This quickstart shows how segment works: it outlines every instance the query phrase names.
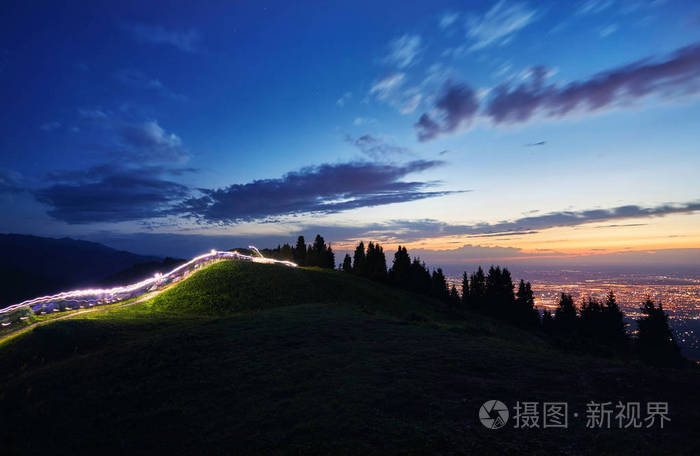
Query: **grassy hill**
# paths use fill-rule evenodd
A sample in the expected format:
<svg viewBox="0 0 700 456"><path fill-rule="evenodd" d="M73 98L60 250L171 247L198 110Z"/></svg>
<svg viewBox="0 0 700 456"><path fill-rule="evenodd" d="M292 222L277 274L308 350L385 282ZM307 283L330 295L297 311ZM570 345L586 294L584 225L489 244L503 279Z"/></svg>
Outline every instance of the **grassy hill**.
<svg viewBox="0 0 700 456"><path fill-rule="evenodd" d="M558 352L537 336L475 314L460 319L438 302L338 272L236 262L220 262L209 267L149 301L131 306L89 314L44 325L0 345L0 454L69 454L75 448L86 454L158 454L307 453L359 454L376 453L466 453L613 454L643 452L699 454L697 423L700 418L700 373L695 370L676 371ZM516 401L568 401L570 429L515 430L511 423L499 430L485 429L477 419L478 408L487 399L499 399L512 408ZM590 401L669 401L671 421L664 430L591 430L585 428L585 404Z"/></svg>

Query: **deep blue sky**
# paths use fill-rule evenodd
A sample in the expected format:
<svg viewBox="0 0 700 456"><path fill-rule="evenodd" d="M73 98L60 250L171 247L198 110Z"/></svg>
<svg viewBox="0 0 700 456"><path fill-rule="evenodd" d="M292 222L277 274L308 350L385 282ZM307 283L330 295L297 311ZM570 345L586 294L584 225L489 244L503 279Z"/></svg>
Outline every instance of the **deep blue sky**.
<svg viewBox="0 0 700 456"><path fill-rule="evenodd" d="M632 250L700 248L698 207L700 156L700 7L695 1L596 1L575 2L350 2L322 5L317 2L201 2L20 2L0 5L0 100L0 231L92 239L142 253L188 255L211 244L270 243L320 231L340 246L371 237L390 245L403 242L430 250L462 248L443 257L502 258L575 255Z"/></svg>

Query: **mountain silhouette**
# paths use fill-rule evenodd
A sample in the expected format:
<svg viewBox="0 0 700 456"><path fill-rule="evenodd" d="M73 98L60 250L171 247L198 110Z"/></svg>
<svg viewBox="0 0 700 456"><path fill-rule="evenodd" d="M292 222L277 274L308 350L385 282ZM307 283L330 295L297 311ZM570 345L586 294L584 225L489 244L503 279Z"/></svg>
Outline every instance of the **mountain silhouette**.
<svg viewBox="0 0 700 456"><path fill-rule="evenodd" d="M140 255L114 249L98 243L64 238L59 239L17 234L0 234L0 276L3 282L0 288L0 308L41 295L63 291L70 288L98 285L107 277L131 267L138 263L161 261L158 257Z"/></svg>

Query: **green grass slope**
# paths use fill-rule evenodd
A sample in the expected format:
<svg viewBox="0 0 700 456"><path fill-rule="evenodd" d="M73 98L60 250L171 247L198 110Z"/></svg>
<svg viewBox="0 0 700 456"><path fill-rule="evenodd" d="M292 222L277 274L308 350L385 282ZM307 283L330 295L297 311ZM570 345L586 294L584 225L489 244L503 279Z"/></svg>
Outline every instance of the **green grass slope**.
<svg viewBox="0 0 700 456"><path fill-rule="evenodd" d="M337 272L312 268L292 268L280 265L271 265L245 262L223 261L211 265L180 284L166 291L147 303L117 312L117 314L133 316L155 314L180 317L187 316L221 317L246 312L266 310L271 308L310 303L343 304L354 304L375 311L408 318L413 312L413 318L422 319L437 315L433 300L385 287L377 287L376 283Z"/></svg>
<svg viewBox="0 0 700 456"><path fill-rule="evenodd" d="M148 302L43 325L0 345L0 454L336 454L495 453L584 454L659 453L698 454L697 422L700 417L700 377L697 372L658 369L557 352L536 336L474 314L461 321L434 301L336 272L223 261L205 269ZM571 428L530 430L483 428L476 417L479 406L488 399L499 399L512 407L516 401L569 401ZM663 431L627 430L590 430L585 428L585 403L589 401L669 401L672 420Z"/></svg>

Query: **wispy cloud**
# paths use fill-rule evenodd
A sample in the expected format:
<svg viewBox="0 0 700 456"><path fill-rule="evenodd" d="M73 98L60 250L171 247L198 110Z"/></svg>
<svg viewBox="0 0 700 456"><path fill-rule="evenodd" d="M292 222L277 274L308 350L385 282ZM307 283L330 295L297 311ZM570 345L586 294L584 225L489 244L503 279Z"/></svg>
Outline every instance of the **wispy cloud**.
<svg viewBox="0 0 700 456"><path fill-rule="evenodd" d="M55 130L61 127L62 125L60 122L56 121L51 121L43 123L39 128L43 131L47 132Z"/></svg>
<svg viewBox="0 0 700 456"><path fill-rule="evenodd" d="M215 190L201 190L204 196L187 200L177 209L178 213L187 214L203 221L212 223L248 221L304 213L333 213L352 209L404 202L450 194L450 191L424 191L435 183L400 180L408 175L434 168L443 162L419 160L400 165L359 162L315 166L288 173L281 178L258 180L245 184L238 184Z"/></svg>
<svg viewBox="0 0 700 456"><path fill-rule="evenodd" d="M344 138L346 142L358 148L365 155L375 160L386 160L388 159L411 154L410 149L392 144L381 138L376 137L370 134L365 134L357 138L354 138L348 135Z"/></svg>
<svg viewBox="0 0 700 456"><path fill-rule="evenodd" d="M336 106L341 107L343 107L347 101L351 99L353 93L349 92L345 92L341 97L336 100Z"/></svg>
<svg viewBox="0 0 700 456"><path fill-rule="evenodd" d="M617 24L609 24L599 30L599 36L602 38L608 37L614 33L618 30L618 28Z"/></svg>
<svg viewBox="0 0 700 456"><path fill-rule="evenodd" d="M587 0L582 2L577 10L577 14L581 15L585 15L601 13L609 8L614 4L614 0Z"/></svg>
<svg viewBox="0 0 700 456"><path fill-rule="evenodd" d="M446 12L442 14L439 20L439 24L440 28L444 30L450 28L458 20L460 16L460 12Z"/></svg>
<svg viewBox="0 0 700 456"><path fill-rule="evenodd" d="M122 29L131 35L136 40L153 44L168 45L186 52L198 52L200 49L200 34L194 29L183 31L169 30L159 25L134 24L126 23L122 25Z"/></svg>
<svg viewBox="0 0 700 456"><path fill-rule="evenodd" d="M374 82L369 92L370 94L375 96L381 100L387 100L396 90L402 86L405 78L405 73L395 73L385 76L385 77Z"/></svg>
<svg viewBox="0 0 700 456"><path fill-rule="evenodd" d="M180 101L187 101L187 96L175 92L158 79L149 77L141 71L134 69L122 69L115 74L116 78L123 84L130 87L152 92L169 99Z"/></svg>
<svg viewBox="0 0 700 456"><path fill-rule="evenodd" d="M78 108L78 113L81 118L92 120L105 119L109 116L107 113L101 109L97 108Z"/></svg>
<svg viewBox="0 0 700 456"><path fill-rule="evenodd" d="M410 114L416 110L420 104L423 98L422 94L416 87L411 89L407 90L402 93L402 98L399 105L399 112L402 114Z"/></svg>
<svg viewBox="0 0 700 456"><path fill-rule="evenodd" d="M153 120L140 123L130 123L121 125L119 129L119 139L124 152L132 157L149 163L158 162L170 164L185 162L189 157L189 155L183 146L180 137L172 132L168 133L159 125L157 121Z"/></svg>
<svg viewBox="0 0 700 456"><path fill-rule="evenodd" d="M13 170L5 169L0 168L0 195L5 194L13 194L22 192L25 190L25 186L23 183L23 178L21 174Z"/></svg>
<svg viewBox="0 0 700 456"><path fill-rule="evenodd" d="M496 78L501 78L507 75L513 68L512 64L506 62L500 65L499 66L497 70L492 73L492 76Z"/></svg>
<svg viewBox="0 0 700 456"><path fill-rule="evenodd" d="M536 17L536 11L529 8L525 3L514 3L510 4L505 0L501 0L492 7L482 16L470 16L466 23L467 37L474 41L468 50L475 51L493 45L506 43L520 30L534 21Z"/></svg>
<svg viewBox="0 0 700 456"><path fill-rule="evenodd" d="M423 49L421 43L422 41L420 35L413 35L405 34L396 38L389 43L389 51L383 60L384 62L402 69L409 67L418 62Z"/></svg>
<svg viewBox="0 0 700 456"><path fill-rule="evenodd" d="M353 121L353 125L358 126L376 124L377 121L378 120L372 117L356 117Z"/></svg>
<svg viewBox="0 0 700 456"><path fill-rule="evenodd" d="M423 95L419 87L404 87L406 77L406 73L393 73L382 78L374 82L369 92L369 96L389 104L396 108L402 114L409 114L415 111L418 107L423 99Z"/></svg>

